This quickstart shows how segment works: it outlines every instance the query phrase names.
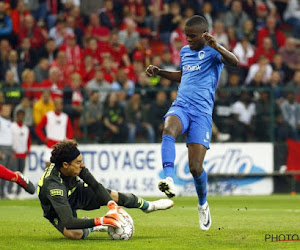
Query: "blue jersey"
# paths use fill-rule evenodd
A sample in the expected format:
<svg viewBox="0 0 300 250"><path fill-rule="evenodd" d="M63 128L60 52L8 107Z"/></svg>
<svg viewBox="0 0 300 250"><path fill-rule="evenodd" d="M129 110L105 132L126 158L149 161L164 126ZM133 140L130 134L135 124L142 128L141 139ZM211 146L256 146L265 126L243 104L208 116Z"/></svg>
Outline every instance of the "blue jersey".
<svg viewBox="0 0 300 250"><path fill-rule="evenodd" d="M221 60L221 54L211 47L207 45L202 50L191 50L188 45L182 48L180 52L181 63L180 64L180 68L182 72L181 82L178 89L177 97L173 104L185 107L193 107L197 111L212 115L215 96L215 92L220 76L224 64Z"/></svg>

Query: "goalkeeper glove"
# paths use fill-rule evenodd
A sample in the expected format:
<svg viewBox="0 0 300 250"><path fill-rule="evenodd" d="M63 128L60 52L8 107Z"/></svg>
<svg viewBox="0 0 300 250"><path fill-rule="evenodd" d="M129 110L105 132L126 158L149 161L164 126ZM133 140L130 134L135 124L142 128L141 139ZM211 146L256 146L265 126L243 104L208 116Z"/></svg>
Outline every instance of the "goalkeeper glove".
<svg viewBox="0 0 300 250"><path fill-rule="evenodd" d="M95 225L95 226L102 225L107 226L111 226L116 228L120 228L121 226L125 224L125 220L122 214L120 213L119 212L119 208L117 204L114 201L110 201L109 200L108 205L109 210L105 216L96 218L94 219Z"/></svg>

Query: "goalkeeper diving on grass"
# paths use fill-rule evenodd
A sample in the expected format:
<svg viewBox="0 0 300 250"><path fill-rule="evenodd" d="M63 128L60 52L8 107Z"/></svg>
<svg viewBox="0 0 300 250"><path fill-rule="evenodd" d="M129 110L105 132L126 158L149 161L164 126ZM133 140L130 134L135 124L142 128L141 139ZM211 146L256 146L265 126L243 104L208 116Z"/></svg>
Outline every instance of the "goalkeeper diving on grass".
<svg viewBox="0 0 300 250"><path fill-rule="evenodd" d="M106 231L108 226L119 228L123 222L122 216L118 211L118 206L123 206L127 208L138 208L147 213L159 210L164 210L173 207L173 201L168 199L162 199L150 202L136 196L130 193L122 193L107 189L98 182L84 165L82 155L77 147L77 142L70 140L65 140L54 145L51 154L50 165L45 171L38 184L38 194L42 208L44 212L44 217L48 219L64 236L70 239L85 239L91 231ZM80 209L85 210L94 210L106 205L109 207L109 212L105 216L90 219L82 218L77 218L77 214L76 210Z"/></svg>
<svg viewBox="0 0 300 250"><path fill-rule="evenodd" d="M185 34L189 45L183 47L180 52L180 70L173 72L161 69L153 65L149 65L146 70L147 76L152 77L158 75L175 82L180 82L176 99L164 117L165 120L162 139L161 152L163 169L165 178L159 182L159 189L166 194L170 198L176 195L174 180L175 142L176 137L186 133L187 137L186 141L188 150L189 169L193 177L198 197L198 207L200 228L205 231L209 229L211 225L211 218L208 204L206 198L207 175L203 167L203 161L211 139L212 127L212 113L214 102L215 92L224 63L233 66L237 66L238 61L235 55L217 43L214 37L208 33L208 25L206 20L200 16L192 16L187 21L185 25Z"/></svg>

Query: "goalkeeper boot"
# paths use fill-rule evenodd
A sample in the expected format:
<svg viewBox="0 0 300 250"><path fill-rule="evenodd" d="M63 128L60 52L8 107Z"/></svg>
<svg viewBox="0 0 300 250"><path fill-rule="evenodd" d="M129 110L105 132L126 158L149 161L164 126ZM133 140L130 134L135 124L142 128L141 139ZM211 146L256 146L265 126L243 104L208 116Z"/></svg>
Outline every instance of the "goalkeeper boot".
<svg viewBox="0 0 300 250"><path fill-rule="evenodd" d="M149 206L146 211L145 209L144 212L147 213L148 213L159 210L165 210L170 208L173 207L174 203L172 200L168 199L159 199L161 200L157 200L155 201L149 202Z"/></svg>
<svg viewBox="0 0 300 250"><path fill-rule="evenodd" d="M167 178L162 180L158 183L158 187L160 191L164 192L169 198L171 198L175 196L176 196L176 194L174 182L172 178L171 177L167 177Z"/></svg>
<svg viewBox="0 0 300 250"><path fill-rule="evenodd" d="M207 202L205 202L205 204L201 206L201 205L198 204L198 206L199 222L201 230L205 231L209 230L210 227L212 223L210 212L209 206Z"/></svg>
<svg viewBox="0 0 300 250"><path fill-rule="evenodd" d="M22 173L18 172L15 173L18 175L18 179L17 179L16 183L21 186L21 187L25 189L25 191L31 194L34 194L35 193L35 189L34 185L30 182L28 178L23 175Z"/></svg>

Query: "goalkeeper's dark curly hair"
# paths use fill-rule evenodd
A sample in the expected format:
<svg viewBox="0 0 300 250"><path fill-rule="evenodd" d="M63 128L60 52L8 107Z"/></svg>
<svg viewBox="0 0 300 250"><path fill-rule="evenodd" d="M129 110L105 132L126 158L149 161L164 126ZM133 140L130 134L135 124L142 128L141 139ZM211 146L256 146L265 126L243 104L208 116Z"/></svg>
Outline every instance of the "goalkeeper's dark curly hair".
<svg viewBox="0 0 300 250"><path fill-rule="evenodd" d="M65 140L60 142L59 142L53 146L53 151L52 149L51 155L50 162L55 164L55 166L58 170L62 167L63 163L64 162L68 162L70 161L66 160L70 158L70 155L74 154L74 151L78 151L77 146L78 148L78 143L74 140Z"/></svg>

